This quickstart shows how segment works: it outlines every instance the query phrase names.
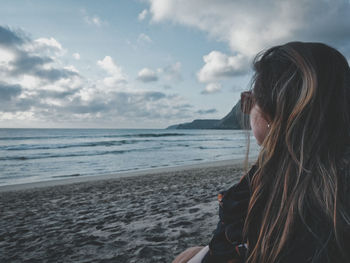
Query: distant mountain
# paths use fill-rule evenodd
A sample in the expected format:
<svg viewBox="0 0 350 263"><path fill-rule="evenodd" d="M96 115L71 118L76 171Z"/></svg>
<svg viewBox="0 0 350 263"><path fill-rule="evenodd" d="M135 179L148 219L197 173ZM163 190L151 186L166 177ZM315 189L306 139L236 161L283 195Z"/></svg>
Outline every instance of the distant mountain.
<svg viewBox="0 0 350 263"><path fill-rule="evenodd" d="M197 119L189 123L185 123L171 126L166 129L170 129L170 127L176 126L175 129L212 129L218 125L220 121L221 120L213 119Z"/></svg>
<svg viewBox="0 0 350 263"><path fill-rule="evenodd" d="M220 119L197 119L191 122L187 123L178 124L167 127L167 129L243 129L243 121L245 118L246 124L249 124L249 117L248 115L244 115L241 111L240 101L238 101L238 102L232 109L224 118Z"/></svg>

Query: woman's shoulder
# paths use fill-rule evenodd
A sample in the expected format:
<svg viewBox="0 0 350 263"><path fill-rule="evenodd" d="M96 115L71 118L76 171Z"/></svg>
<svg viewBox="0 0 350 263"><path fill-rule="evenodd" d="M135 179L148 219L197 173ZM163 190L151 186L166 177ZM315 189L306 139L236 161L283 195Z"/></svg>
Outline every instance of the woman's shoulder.
<svg viewBox="0 0 350 263"><path fill-rule="evenodd" d="M257 165L253 165L247 173L241 178L239 182L235 184L225 191L221 192L222 197L226 197L223 199L240 199L243 195L246 199L247 195L250 196L250 181L257 169Z"/></svg>

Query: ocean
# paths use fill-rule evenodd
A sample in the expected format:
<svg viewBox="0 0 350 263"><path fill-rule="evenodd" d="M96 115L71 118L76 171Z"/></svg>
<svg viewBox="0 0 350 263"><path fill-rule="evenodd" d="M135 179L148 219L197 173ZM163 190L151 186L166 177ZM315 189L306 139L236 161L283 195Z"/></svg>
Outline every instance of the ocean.
<svg viewBox="0 0 350 263"><path fill-rule="evenodd" d="M45 181L84 176L115 174L128 171L164 167L168 167L200 163L204 162L244 158L247 144L246 131L238 130L176 130L154 129L0 129L0 185L9 185L23 183ZM251 145L250 156L256 156L258 152L258 146L251 134Z"/></svg>

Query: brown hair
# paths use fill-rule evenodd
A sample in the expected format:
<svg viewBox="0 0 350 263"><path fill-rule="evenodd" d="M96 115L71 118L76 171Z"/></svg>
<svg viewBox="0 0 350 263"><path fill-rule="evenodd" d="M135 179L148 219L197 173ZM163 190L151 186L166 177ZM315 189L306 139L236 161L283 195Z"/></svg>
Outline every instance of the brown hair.
<svg viewBox="0 0 350 263"><path fill-rule="evenodd" d="M330 240L335 240L337 249L346 262L350 262L349 252L344 250L345 227L349 227L350 211L345 201L347 193L346 173L341 170L342 163L346 163L344 152L350 144L350 70L346 59L335 49L320 43L291 42L284 45L274 47L258 55L254 61L253 93L255 101L263 112L271 120L269 132L264 141L258 159L258 169L251 180L251 198L243 233L248 245L247 263L268 263L279 262L283 256L287 255L300 226L320 244L320 251L315 251L314 260L326 250Z"/></svg>

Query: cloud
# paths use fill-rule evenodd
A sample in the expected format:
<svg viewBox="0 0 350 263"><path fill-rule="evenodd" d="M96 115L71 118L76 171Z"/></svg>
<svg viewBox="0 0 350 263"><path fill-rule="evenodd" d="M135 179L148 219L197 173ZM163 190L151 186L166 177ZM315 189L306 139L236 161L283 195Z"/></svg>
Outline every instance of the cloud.
<svg viewBox="0 0 350 263"><path fill-rule="evenodd" d="M54 53L54 54L59 56L64 54L65 52L65 50L63 49L61 44L55 39L51 37L52 38L39 38L35 40L34 41L31 50L33 52L37 52L39 49L41 54L42 53L46 51L46 52L50 53Z"/></svg>
<svg viewBox="0 0 350 263"><path fill-rule="evenodd" d="M350 11L350 4L348 0L326 1L319 1L315 0L305 1L283 1L267 0L258 2L251 0L242 0L230 1L224 0L212 1L192 0L194 1L172 0L149 0L150 8L149 8L152 20L156 22L169 21L188 26L197 28L208 33L210 37L223 41L228 43L232 51L248 56L252 56L261 50L275 44L280 44L287 41L298 39L303 40L320 40L333 43L344 44L349 44L350 36L345 33L350 31L350 19L348 15Z"/></svg>
<svg viewBox="0 0 350 263"><path fill-rule="evenodd" d="M11 62L10 65L13 68L9 70L10 74L14 76L29 75L35 76L42 80L51 81L57 81L64 78L68 78L77 75L77 73L69 69L61 68L47 67L55 61L50 57L31 55L24 52L18 52L16 59Z"/></svg>
<svg viewBox="0 0 350 263"><path fill-rule="evenodd" d="M82 8L81 13L83 16L84 20L87 24L99 27L109 24L104 20L103 20L97 15L89 15L87 11L84 8L83 10Z"/></svg>
<svg viewBox="0 0 350 263"><path fill-rule="evenodd" d="M37 69L42 67L53 62L53 59L49 57L43 56L34 55L22 51L18 51L16 57L10 64L13 68L11 71L13 75L30 74Z"/></svg>
<svg viewBox="0 0 350 263"><path fill-rule="evenodd" d="M164 74L165 79L168 81L181 81L182 79L181 70L181 66L182 66L180 62L177 62L173 64L157 70L161 73Z"/></svg>
<svg viewBox="0 0 350 263"><path fill-rule="evenodd" d="M62 68L56 68L52 66L54 60L50 57L34 55L18 50L15 59L9 63L10 67L8 69L8 73L13 76L31 75L39 78L44 81L49 81L54 82L64 78L68 78L77 75L77 73L68 69Z"/></svg>
<svg viewBox="0 0 350 263"><path fill-rule="evenodd" d="M149 10L145 9L143 11L139 13L138 18L139 21L141 21L145 19L148 13L148 11Z"/></svg>
<svg viewBox="0 0 350 263"><path fill-rule="evenodd" d="M90 17L89 16L85 16L85 21L90 25L102 26L101 25L102 23L100 18L98 16L94 16Z"/></svg>
<svg viewBox="0 0 350 263"><path fill-rule="evenodd" d="M170 85L165 84L164 86L163 84L163 89L168 90L168 89L172 89L172 86Z"/></svg>
<svg viewBox="0 0 350 263"><path fill-rule="evenodd" d="M146 125L153 127L167 126L169 118L178 123L190 118L193 114L186 99L176 94L169 94L159 91L144 91L127 82L127 76L119 65L109 55L97 61L97 66L104 70L108 77L95 80L81 76L77 69L72 65L67 65L57 56L57 52L65 49L55 38L43 38L39 41L33 40L26 36L23 32L0 26L0 74L1 78L0 85L0 126L7 126L12 125L16 127L31 126L35 123L45 127L52 125L56 127L68 127L72 125L83 127L122 127ZM146 68L140 75L143 81L149 81L157 77L155 72Z"/></svg>
<svg viewBox="0 0 350 263"><path fill-rule="evenodd" d="M37 42L39 46L54 48L54 49L61 50L63 49L61 44L55 39L51 37L52 38L40 38L35 40L36 44Z"/></svg>
<svg viewBox="0 0 350 263"><path fill-rule="evenodd" d="M91 18L91 22L96 25L99 26L101 25L101 20L98 16L94 16Z"/></svg>
<svg viewBox="0 0 350 263"><path fill-rule="evenodd" d="M234 85L231 86L229 90L230 92L237 93L241 92L243 87L239 85L234 84Z"/></svg>
<svg viewBox="0 0 350 263"><path fill-rule="evenodd" d="M12 100L12 98L18 97L21 93L22 92L22 88L20 85L16 84L14 85L3 82L0 81L0 101L8 101Z"/></svg>
<svg viewBox="0 0 350 263"><path fill-rule="evenodd" d="M59 91L53 90L42 90L38 91L37 96L43 98L63 99L66 99L75 95L79 92L79 89L77 88L73 89L71 89Z"/></svg>
<svg viewBox="0 0 350 263"><path fill-rule="evenodd" d="M112 87L121 83L125 83L127 80L127 76L123 73L122 68L115 63L113 59L109 56L104 56L106 57L102 60L97 60L97 65L106 71L110 76L104 79L104 84L109 87Z"/></svg>
<svg viewBox="0 0 350 263"><path fill-rule="evenodd" d="M199 82L207 84L205 89L201 94L207 94L214 93L220 91L222 87L218 82L223 79L236 76L245 75L249 67L248 59L244 55L238 54L234 56L229 56L218 51L212 51L207 55L203 56L204 65L197 74L197 78Z"/></svg>
<svg viewBox="0 0 350 263"><path fill-rule="evenodd" d="M176 82L182 81L181 69L181 65L180 61L175 63L161 68L159 68L155 71L151 69L146 67L140 70L138 73L137 79L140 81L145 83L158 81L160 79L173 83L174 81L178 81ZM165 89L169 89L172 87L169 85L164 83L163 88Z"/></svg>
<svg viewBox="0 0 350 263"><path fill-rule="evenodd" d="M153 42L151 38L147 35L143 33L141 33L138 37L138 42L141 43L151 43Z"/></svg>
<svg viewBox="0 0 350 263"><path fill-rule="evenodd" d="M58 123L63 122L74 123L81 122L83 126L88 123L107 122L111 124L118 125L123 122L128 123L140 124L145 122L145 117L148 122L157 122L161 120L167 123L169 119L187 119L193 116L183 98L176 95L168 95L162 92L156 91L112 91L98 89L93 86L68 90L55 91L53 90L38 90L25 97L21 97L25 91L17 85L2 85L0 88L0 95L4 95L5 99L0 105L0 123L4 118L5 114L8 119L15 119L19 120L25 116L29 119ZM85 92L90 93L90 96L81 96Z"/></svg>
<svg viewBox="0 0 350 263"><path fill-rule="evenodd" d="M143 68L138 72L138 76L137 79L145 83L149 82L153 82L158 80L158 77L156 73L152 70L148 68Z"/></svg>
<svg viewBox="0 0 350 263"><path fill-rule="evenodd" d="M80 60L81 57L79 53L73 53L72 55L74 59L79 60Z"/></svg>
<svg viewBox="0 0 350 263"><path fill-rule="evenodd" d="M129 118L131 122L136 121L143 122L145 117L149 120L168 120L168 118L189 118L191 115L186 104L183 103L184 99L176 95L168 95L162 92L156 91L127 91L99 92L93 91L91 86L92 97L84 98L79 94L79 89L75 89L68 91L58 91L42 90L32 93L28 98L18 98L23 90L18 86L12 85L0 85L0 94L8 97L0 105L0 112L12 114L18 118L29 113L37 119L49 121L55 120L57 122L63 121L68 122L85 121L94 122L100 120L110 120L115 122ZM7 100L11 97L12 101Z"/></svg>
<svg viewBox="0 0 350 263"><path fill-rule="evenodd" d="M235 76L245 74L249 67L248 60L244 55L238 54L235 56L229 56L218 51L212 51L207 55L203 56L203 60L205 64L200 70L197 75L199 81L205 83L217 81L222 78Z"/></svg>
<svg viewBox="0 0 350 263"><path fill-rule="evenodd" d="M214 108L206 110L199 110L195 112L202 115L209 114L217 113L217 110Z"/></svg>
<svg viewBox="0 0 350 263"><path fill-rule="evenodd" d="M150 92L144 93L144 99L147 101L156 101L167 97L165 93L160 92L156 91L154 91Z"/></svg>
<svg viewBox="0 0 350 263"><path fill-rule="evenodd" d="M13 51L3 48L0 45L0 75L6 72L8 67L9 67L9 63L10 63L14 60L15 56L15 53Z"/></svg>
<svg viewBox="0 0 350 263"><path fill-rule="evenodd" d="M122 72L121 67L117 66L113 60L110 56L105 56L103 60L99 60L97 61L97 65L99 66L109 73L109 74L114 75L122 75Z"/></svg>
<svg viewBox="0 0 350 263"><path fill-rule="evenodd" d="M108 96L104 93L95 93L94 96L87 100L85 100L81 97L76 97L72 100L68 100L66 99L64 104L55 106L51 106L51 112L41 111L37 113L43 118L59 118L55 112L59 112L64 118L64 121L71 121L82 120L91 121L108 120L112 122L120 122L122 120L126 120L130 122L140 123L140 121L144 122L145 118L149 121L158 121L159 119L168 120L168 118L172 118L176 119L183 118L189 118L191 115L186 105L180 102L184 99L177 96L166 95L165 93L154 91L133 91L125 92L120 91L116 92L108 92ZM177 105L176 109L172 105ZM41 106L42 110L45 106Z"/></svg>
<svg viewBox="0 0 350 263"><path fill-rule="evenodd" d="M222 0L213 1L207 0L194 0L190 1L178 0L148 0L149 6L148 10L153 22L170 22L198 29L206 33L209 38L226 43L230 47L231 53L226 55L222 65L216 64L213 51L205 56L213 61L205 63L198 75L200 81L208 83L208 81L217 81L223 77L231 77L242 74L247 73L249 68L247 67L257 53L272 46L296 40L324 42L337 48L350 58L350 17L350 2L346 0L327 1L309 0L294 1L290 0L284 1L266 0L262 1L246 0L236 0L232 1Z"/></svg>
<svg viewBox="0 0 350 263"><path fill-rule="evenodd" d="M201 94L208 94L217 93L221 91L222 89L222 88L221 84L217 83L210 83L208 84L207 84L204 90L204 91L201 92Z"/></svg>
<svg viewBox="0 0 350 263"><path fill-rule="evenodd" d="M37 108L41 105L46 105L45 101L50 98L49 93L65 93L75 88L81 77L77 71L71 66L64 67L58 59L58 54L62 54L64 50L61 44L54 38L41 38L34 40L30 39L24 32L19 30L15 31L7 27L0 26L0 50L1 55L6 55L0 57L0 71L2 81L0 83L0 94L2 101L0 111L5 112L29 111L33 107Z"/></svg>
<svg viewBox="0 0 350 263"><path fill-rule="evenodd" d="M47 70L45 69L39 69L33 72L34 75L44 80L46 80L52 82L59 81L57 80L63 79L67 79L71 77L79 75L76 72L65 68L60 69L54 68L52 68Z"/></svg>
<svg viewBox="0 0 350 263"><path fill-rule="evenodd" d="M4 75L15 77L32 76L37 78L42 81L48 81L53 82L78 75L77 73L65 68L58 68L56 58L57 53L63 52L63 48L59 42L53 38L42 38L32 41L21 31L12 31L9 28L0 26L0 46L6 49L1 52L6 54L6 50L7 48L7 57L0 65L0 69Z"/></svg>
<svg viewBox="0 0 350 263"><path fill-rule="evenodd" d="M23 32L19 31L15 32L8 28L9 27L0 26L0 45L4 47L11 47L24 44L27 40L24 36Z"/></svg>

